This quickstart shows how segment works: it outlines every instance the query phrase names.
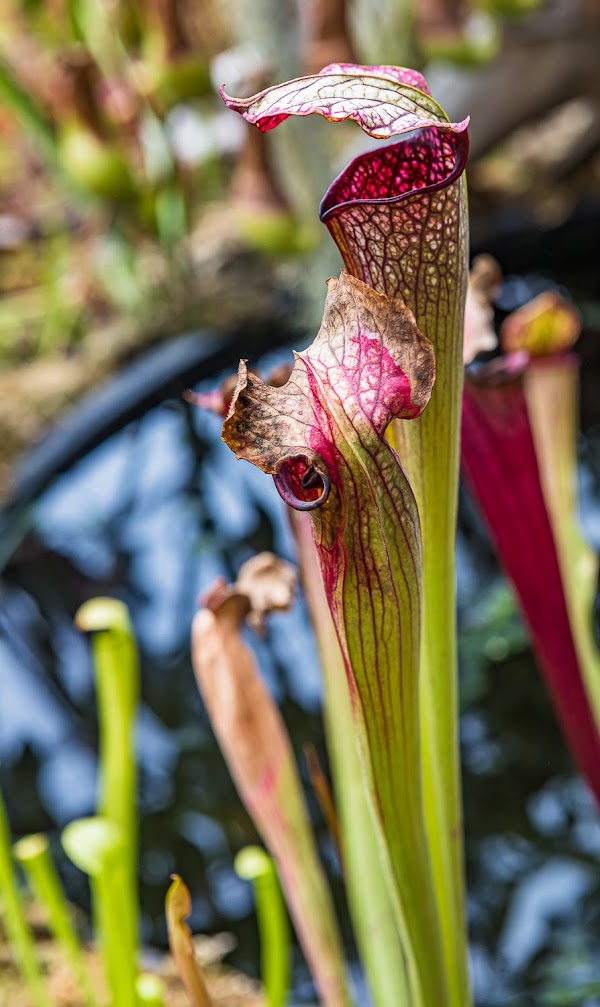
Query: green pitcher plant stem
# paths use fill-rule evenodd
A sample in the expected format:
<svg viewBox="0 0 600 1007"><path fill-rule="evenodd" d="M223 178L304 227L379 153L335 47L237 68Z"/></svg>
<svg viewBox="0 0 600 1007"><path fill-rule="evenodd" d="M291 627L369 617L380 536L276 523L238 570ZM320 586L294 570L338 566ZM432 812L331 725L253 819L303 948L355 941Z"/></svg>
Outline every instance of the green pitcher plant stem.
<svg viewBox="0 0 600 1007"><path fill-rule="evenodd" d="M87 969L81 945L71 918L71 913L50 850L48 840L45 836L40 834L23 837L14 847L14 855L25 871L33 895L46 912L51 930L70 964L85 998L85 1003L90 1007L95 1007L97 1002L94 994L90 975Z"/></svg>
<svg viewBox="0 0 600 1007"><path fill-rule="evenodd" d="M266 998L266 1007L285 1007L290 984L290 951L289 928L286 909L275 867L273 861L261 847L249 846L242 849L235 858L234 867L239 877L253 883L260 937L261 951L261 976Z"/></svg>
<svg viewBox="0 0 600 1007"><path fill-rule="evenodd" d="M3 798L0 792L0 916L5 928L9 944L13 952L16 964L25 982L33 1007L51 1007L50 996L37 959L34 940L27 921L23 896L20 890L11 851L11 841L8 821Z"/></svg>
<svg viewBox="0 0 600 1007"><path fill-rule="evenodd" d="M125 905L128 894L126 879L126 858L122 855L126 843L121 829L111 820L98 816L72 821L62 832L62 845L67 855L74 864L89 877L90 882L95 930L111 1000L111 1007L131 1007L135 1002L135 991L137 972L135 954L130 945L128 928L131 909Z"/></svg>
<svg viewBox="0 0 600 1007"><path fill-rule="evenodd" d="M94 664L100 735L100 769L98 814L114 823L120 831L123 840L118 849L123 859L122 876L124 887L120 920L123 953L135 958L138 946L138 903L137 886L138 826L136 797L137 777L135 746L135 721L139 692L139 662L136 644L127 608L121 601L111 598L93 598L78 609L75 622L78 628L91 635Z"/></svg>
<svg viewBox="0 0 600 1007"><path fill-rule="evenodd" d="M325 687L324 710L328 749L333 773L337 811L341 827L340 841L343 871L354 931L374 1007L409 1007L410 1003L406 960L402 940L399 933L385 860L378 855L378 835L371 808L364 789L343 657L327 602L309 515L290 509L290 517L297 548L303 586L318 644Z"/></svg>

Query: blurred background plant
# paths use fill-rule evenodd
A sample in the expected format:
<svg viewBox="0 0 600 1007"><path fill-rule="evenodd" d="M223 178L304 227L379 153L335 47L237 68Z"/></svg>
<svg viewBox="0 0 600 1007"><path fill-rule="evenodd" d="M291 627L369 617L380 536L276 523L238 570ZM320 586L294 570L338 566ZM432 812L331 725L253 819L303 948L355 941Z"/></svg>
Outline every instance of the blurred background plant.
<svg viewBox="0 0 600 1007"><path fill-rule="evenodd" d="M93 598L77 614L78 628L92 635L101 742L97 815L71 821L61 835L62 848L72 863L90 880L94 945L84 945L56 868L48 837L40 834L24 836L11 849L10 830L0 792L0 918L23 985L3 972L0 1003L52 1007L62 1004L120 1007L162 1007L189 1003L194 1007L217 1007L223 1003L258 1004L258 989L242 978L219 967L219 951L214 959L217 968L204 977L190 933L184 921L192 910L186 886L176 877L166 896L166 913L174 967L163 959L150 960L145 971L140 951L137 864L136 758L133 743L138 706L139 668L136 646L126 606L112 598ZM240 852L239 873L249 878L264 878L261 900L261 930L266 936L263 966L269 1007L283 1004L288 986L286 919L272 862L261 849ZM47 927L54 942L47 953L32 925ZM24 871L28 892L18 876L17 863ZM274 981L279 992L275 999L270 996Z"/></svg>

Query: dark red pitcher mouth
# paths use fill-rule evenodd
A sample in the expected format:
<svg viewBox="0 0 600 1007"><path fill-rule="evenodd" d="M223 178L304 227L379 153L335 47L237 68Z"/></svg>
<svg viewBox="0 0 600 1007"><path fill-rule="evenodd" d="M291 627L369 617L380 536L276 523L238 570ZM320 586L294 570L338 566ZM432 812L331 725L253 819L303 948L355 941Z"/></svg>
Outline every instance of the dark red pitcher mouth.
<svg viewBox="0 0 600 1007"><path fill-rule="evenodd" d="M384 144L354 158L331 184L321 202L319 210L320 218L324 223L348 209L357 205L392 204L416 194L425 195L447 187L460 177L465 168L468 156L469 142L467 131L455 132L428 127L392 144Z"/></svg>

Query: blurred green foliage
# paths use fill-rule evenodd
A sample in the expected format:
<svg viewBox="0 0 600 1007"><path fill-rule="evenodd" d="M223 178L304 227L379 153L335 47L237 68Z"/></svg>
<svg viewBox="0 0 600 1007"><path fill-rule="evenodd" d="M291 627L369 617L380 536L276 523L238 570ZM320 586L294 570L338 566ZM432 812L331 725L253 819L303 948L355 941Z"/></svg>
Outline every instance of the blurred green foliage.
<svg viewBox="0 0 600 1007"><path fill-rule="evenodd" d="M143 327L152 315L147 291L161 288L157 300L179 299L194 288L194 247L204 247L203 223L212 207L221 207L220 237L231 236L260 255L280 257L314 248L314 230L308 227L308 206L313 214L322 175L328 179L339 150L330 149L325 172L322 143L300 144L291 127L282 138L255 138L253 151L240 123L229 120L213 86L226 78L238 93L308 69L321 52L336 59L353 52L356 61L394 61L418 66L430 57L478 66L497 53L502 17L530 12L540 0L473 0L460 8L443 0L432 6L435 17L416 0L387 0L376 20L368 0L331 4L326 0L312 0L300 14L290 1L258 0L249 19L238 2L175 0L5 0L0 38L0 254L4 266L0 289L0 360L17 362L74 345L93 326L124 314Z"/></svg>

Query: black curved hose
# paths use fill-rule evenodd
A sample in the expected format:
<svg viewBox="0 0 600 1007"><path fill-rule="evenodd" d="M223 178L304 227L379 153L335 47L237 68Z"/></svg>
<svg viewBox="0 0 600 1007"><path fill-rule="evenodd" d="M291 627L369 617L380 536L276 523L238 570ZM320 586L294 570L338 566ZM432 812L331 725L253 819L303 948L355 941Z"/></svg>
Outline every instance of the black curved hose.
<svg viewBox="0 0 600 1007"><path fill-rule="evenodd" d="M280 320L257 327L239 329L225 333L201 331L184 334L150 350L87 396L29 452L15 473L7 501L0 511L0 571L4 567L30 525L30 507L56 478L111 436L164 400L178 396L191 385L217 375L228 368L236 372L240 356L252 358L291 341L294 332L283 329Z"/></svg>

